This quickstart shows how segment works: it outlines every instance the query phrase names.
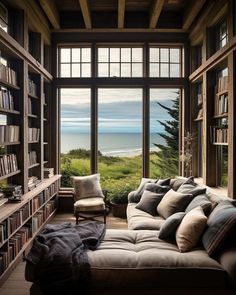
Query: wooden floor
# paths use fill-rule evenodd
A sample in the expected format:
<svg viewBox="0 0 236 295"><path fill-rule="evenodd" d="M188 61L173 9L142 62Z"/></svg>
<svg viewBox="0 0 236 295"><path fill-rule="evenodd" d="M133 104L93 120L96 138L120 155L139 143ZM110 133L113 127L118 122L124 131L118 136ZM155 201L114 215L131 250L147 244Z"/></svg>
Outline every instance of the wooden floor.
<svg viewBox="0 0 236 295"><path fill-rule="evenodd" d="M18 265L11 274L7 280L0 288L0 295L26 295L30 294L29 291L31 284L24 279L25 262L20 262ZM109 215L107 219L107 228L111 229L127 229L127 223L125 219L116 218L112 216ZM73 215L71 214L57 214L54 218L50 223L54 223L69 222L74 223L75 219Z"/></svg>

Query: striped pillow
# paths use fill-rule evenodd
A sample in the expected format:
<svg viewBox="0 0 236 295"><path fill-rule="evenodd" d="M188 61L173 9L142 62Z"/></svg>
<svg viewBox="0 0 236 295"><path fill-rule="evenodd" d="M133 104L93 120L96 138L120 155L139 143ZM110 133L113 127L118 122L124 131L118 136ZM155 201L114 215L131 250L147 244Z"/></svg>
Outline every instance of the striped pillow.
<svg viewBox="0 0 236 295"><path fill-rule="evenodd" d="M208 227L204 234L202 238L203 245L209 255L209 256L213 256L217 254L222 247L224 243L228 238L232 231L236 226L236 209L233 204L229 201L223 201L217 205L210 215L207 222Z"/></svg>

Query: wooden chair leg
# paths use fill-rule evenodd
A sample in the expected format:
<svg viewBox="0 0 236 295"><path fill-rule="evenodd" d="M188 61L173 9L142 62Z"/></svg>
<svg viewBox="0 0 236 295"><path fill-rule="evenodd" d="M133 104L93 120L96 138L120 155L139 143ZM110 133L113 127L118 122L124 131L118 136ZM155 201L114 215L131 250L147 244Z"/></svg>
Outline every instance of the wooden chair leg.
<svg viewBox="0 0 236 295"><path fill-rule="evenodd" d="M76 219L76 225L80 224L79 223L79 214L77 213L75 213Z"/></svg>

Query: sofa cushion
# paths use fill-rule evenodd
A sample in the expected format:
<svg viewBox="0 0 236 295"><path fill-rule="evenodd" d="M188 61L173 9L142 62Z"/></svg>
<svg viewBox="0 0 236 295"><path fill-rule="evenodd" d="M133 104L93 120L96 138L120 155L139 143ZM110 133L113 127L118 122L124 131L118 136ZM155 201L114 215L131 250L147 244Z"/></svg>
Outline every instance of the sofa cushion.
<svg viewBox="0 0 236 295"><path fill-rule="evenodd" d="M165 194L158 206L157 209L159 215L166 219L167 218L174 213L184 211L186 207L192 199L192 195L190 194L185 194L178 192L176 192L172 189Z"/></svg>
<svg viewBox="0 0 236 295"><path fill-rule="evenodd" d="M224 241L226 241L231 233L236 227L236 209L233 204L229 201L223 201L217 205L210 215L207 223L208 227L205 232L202 238L203 245L210 256L214 256L220 251L224 244Z"/></svg>
<svg viewBox="0 0 236 295"><path fill-rule="evenodd" d="M157 206L160 202L164 195L163 193L156 193L148 190L144 190L144 191L141 198L139 203L136 206L136 208L146 212L152 215L157 215Z"/></svg>
<svg viewBox="0 0 236 295"><path fill-rule="evenodd" d="M84 176L73 176L72 178L72 182L75 192L75 198L76 200L88 198L93 197L99 197L103 198L104 197L100 184L100 174L92 174L94 175Z"/></svg>
<svg viewBox="0 0 236 295"><path fill-rule="evenodd" d="M165 186L169 186L170 184L171 179L169 178L165 178L167 179L160 179L156 182L158 185Z"/></svg>
<svg viewBox="0 0 236 295"><path fill-rule="evenodd" d="M206 225L207 219L201 207L200 206L193 209L184 216L177 230L176 235L176 239L177 245L180 251L181 252L185 252L189 251L195 247L198 243L201 236Z"/></svg>
<svg viewBox="0 0 236 295"><path fill-rule="evenodd" d="M164 222L165 221L162 217L155 215L157 216L152 216L152 215L139 209L135 208L137 204L135 203L129 203L127 207L127 212L128 228L134 230L144 229L151 230L158 230Z"/></svg>
<svg viewBox="0 0 236 295"><path fill-rule="evenodd" d="M198 185L194 182L194 178L192 177L190 177L179 187L177 191L186 194L192 194L194 197L200 194L204 194L206 192L206 188Z"/></svg>
<svg viewBox="0 0 236 295"><path fill-rule="evenodd" d="M145 184L150 183L154 183L158 181L157 179L143 178L142 178L139 186L136 191L135 190L132 196L132 201L136 203L138 203L140 200L144 190Z"/></svg>
<svg viewBox="0 0 236 295"><path fill-rule="evenodd" d="M159 239L157 231L110 230L108 229L104 238L97 250L87 252L91 268L91 281L92 287L119 288L123 287L127 290L132 287L143 288L149 288L153 286L160 288L165 288L171 284L171 288L181 287L186 288L190 287L195 288L222 288L226 287L226 273L217 261L209 257L204 248L195 248L192 252L180 253L176 245L168 243Z"/></svg>
<svg viewBox="0 0 236 295"><path fill-rule="evenodd" d="M169 240L175 238L176 231L182 220L185 215L185 212L178 212L174 214L173 214L167 218L160 228L159 237L160 239L164 239L164 240L168 239Z"/></svg>
<svg viewBox="0 0 236 295"><path fill-rule="evenodd" d="M185 210L186 214L187 213L193 209L199 206L201 206L203 210L205 215L208 216L210 213L212 209L212 204L206 195L207 194L199 194L201 195L196 196L189 204Z"/></svg>
<svg viewBox="0 0 236 295"><path fill-rule="evenodd" d="M161 193L165 194L169 189L170 191L170 186L168 185L160 185L156 183L148 183L146 184L145 185L145 190L146 190L156 193Z"/></svg>
<svg viewBox="0 0 236 295"><path fill-rule="evenodd" d="M188 178L182 177L178 178L172 179L171 180L170 184L172 189L176 191L177 191L180 186L188 180ZM194 180L194 177L192 176L189 178Z"/></svg>

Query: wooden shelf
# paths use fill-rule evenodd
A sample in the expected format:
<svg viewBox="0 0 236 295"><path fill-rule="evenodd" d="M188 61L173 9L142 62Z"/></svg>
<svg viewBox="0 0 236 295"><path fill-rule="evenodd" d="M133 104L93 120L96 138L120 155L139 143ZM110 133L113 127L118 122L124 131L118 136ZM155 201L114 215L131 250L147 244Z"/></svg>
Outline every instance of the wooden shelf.
<svg viewBox="0 0 236 295"><path fill-rule="evenodd" d="M36 115L32 114L28 114L28 117L37 119L39 117Z"/></svg>
<svg viewBox="0 0 236 295"><path fill-rule="evenodd" d="M36 163L31 165L27 168L30 169L31 169L40 165L39 163Z"/></svg>
<svg viewBox="0 0 236 295"><path fill-rule="evenodd" d="M4 113L11 114L19 115L21 113L19 111L15 110L8 109L0 108L0 113Z"/></svg>
<svg viewBox="0 0 236 295"><path fill-rule="evenodd" d="M228 90L222 90L224 91L217 92L216 95L219 96L223 95L228 93Z"/></svg>
<svg viewBox="0 0 236 295"><path fill-rule="evenodd" d="M42 120L46 122L48 120L46 118L42 118L44 119Z"/></svg>
<svg viewBox="0 0 236 295"><path fill-rule="evenodd" d="M0 146L4 146L15 145L19 145L20 144L19 140L18 142L6 142L0 143Z"/></svg>
<svg viewBox="0 0 236 295"><path fill-rule="evenodd" d="M49 162L47 161L43 161L43 164L47 164Z"/></svg>
<svg viewBox="0 0 236 295"><path fill-rule="evenodd" d="M0 85L4 86L8 88L16 90L20 90L20 87L7 82L1 79L0 80Z"/></svg>
<svg viewBox="0 0 236 295"><path fill-rule="evenodd" d="M228 117L228 113L222 113L224 114L214 115L213 118L216 119L223 118L227 118Z"/></svg>
<svg viewBox="0 0 236 295"><path fill-rule="evenodd" d="M39 99L39 97L32 94L28 93L28 96L35 99Z"/></svg>
<svg viewBox="0 0 236 295"><path fill-rule="evenodd" d="M203 121L203 118L197 118L193 120L196 122Z"/></svg>
<svg viewBox="0 0 236 295"><path fill-rule="evenodd" d="M28 141L28 144L35 144L39 143L39 141Z"/></svg>
<svg viewBox="0 0 236 295"><path fill-rule="evenodd" d="M18 170L16 171L11 173L0 177L0 180L3 180L7 178L11 177L20 173L22 171Z"/></svg>
<svg viewBox="0 0 236 295"><path fill-rule="evenodd" d="M43 142L44 145L48 145L48 142Z"/></svg>
<svg viewBox="0 0 236 295"><path fill-rule="evenodd" d="M215 142L211 144L215 145L219 145L222 146L220 145L224 146L228 146L228 143L221 143Z"/></svg>

